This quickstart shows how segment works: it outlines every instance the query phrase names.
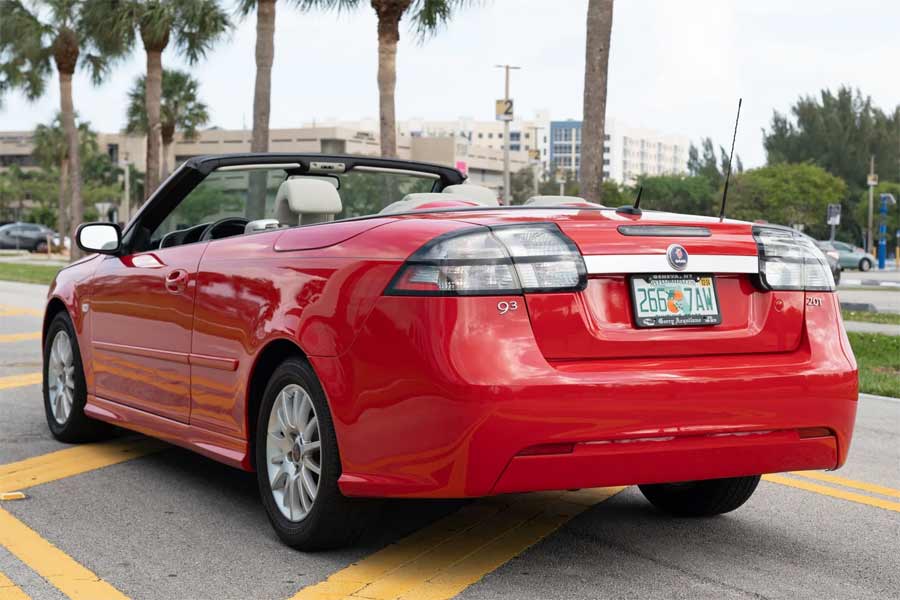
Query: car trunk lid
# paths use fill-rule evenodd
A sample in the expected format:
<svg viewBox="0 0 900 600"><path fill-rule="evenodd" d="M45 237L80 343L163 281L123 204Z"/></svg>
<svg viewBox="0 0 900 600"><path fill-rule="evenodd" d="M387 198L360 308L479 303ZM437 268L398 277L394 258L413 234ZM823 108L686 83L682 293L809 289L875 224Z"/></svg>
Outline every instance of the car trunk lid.
<svg viewBox="0 0 900 600"><path fill-rule="evenodd" d="M575 242L584 257L588 272L588 282L584 291L569 293L527 293L526 301L536 338L543 353L549 360L574 360L600 358L657 357L775 352L795 350L801 341L804 292L774 292L761 290L756 281L758 266L757 251L750 224L665 214L654 217L611 217L608 210L604 217L564 218L556 221L561 230ZM713 325L647 328L637 326L630 278L652 274L671 274L680 272L713 277L722 322ZM684 271L674 268L667 258L667 252L675 244L687 252Z"/></svg>

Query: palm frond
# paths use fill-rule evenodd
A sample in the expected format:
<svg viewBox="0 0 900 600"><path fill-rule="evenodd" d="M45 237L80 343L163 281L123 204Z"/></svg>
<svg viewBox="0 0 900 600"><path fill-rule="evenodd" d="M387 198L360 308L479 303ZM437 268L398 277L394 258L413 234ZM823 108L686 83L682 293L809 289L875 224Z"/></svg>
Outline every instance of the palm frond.
<svg viewBox="0 0 900 600"><path fill-rule="evenodd" d="M411 26L420 43L425 41L434 35L451 20L454 13L460 9L480 3L476 0L415 0L406 12L411 14Z"/></svg>
<svg viewBox="0 0 900 600"><path fill-rule="evenodd" d="M176 45L191 65L203 57L211 46L222 36L231 31L233 26L228 14L216 0L185 0L178 3L174 31Z"/></svg>
<svg viewBox="0 0 900 600"><path fill-rule="evenodd" d="M51 71L50 28L39 20L38 16L32 12L20 0L0 0L0 78L0 102L7 91L19 88L29 99L34 100L43 94L46 79Z"/></svg>

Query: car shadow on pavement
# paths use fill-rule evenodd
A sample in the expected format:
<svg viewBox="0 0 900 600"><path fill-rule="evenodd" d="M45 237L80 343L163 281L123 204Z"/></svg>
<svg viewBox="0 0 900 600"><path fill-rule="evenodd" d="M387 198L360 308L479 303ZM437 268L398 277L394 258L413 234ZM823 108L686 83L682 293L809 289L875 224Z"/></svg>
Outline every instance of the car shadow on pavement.
<svg viewBox="0 0 900 600"><path fill-rule="evenodd" d="M260 536L276 539L275 533L270 527L260 500L255 473L249 473L217 462L185 449L173 446L161 452L141 459L141 468L174 480L183 485L199 490L205 495L214 495L230 507L248 515L257 514ZM457 510L468 502L464 500L372 500L378 507L372 523L353 547L354 554L360 551L367 554L402 538L440 518ZM321 552L316 555L341 555L345 552L338 550L331 552Z"/></svg>

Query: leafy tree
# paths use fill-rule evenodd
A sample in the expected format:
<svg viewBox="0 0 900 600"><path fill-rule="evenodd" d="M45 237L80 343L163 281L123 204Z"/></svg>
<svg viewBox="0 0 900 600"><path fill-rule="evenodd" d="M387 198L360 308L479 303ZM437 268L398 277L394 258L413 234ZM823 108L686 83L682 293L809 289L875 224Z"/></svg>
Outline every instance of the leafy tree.
<svg viewBox="0 0 900 600"><path fill-rule="evenodd" d="M44 0L26 4L20 0L0 0L0 99L9 89L19 89L31 100L43 95L47 79L55 66L59 78L61 119L69 149L69 185L71 197L72 231L82 221L84 210L81 186L81 162L79 152L79 136L76 128L72 89L72 80L76 67L80 65L89 69L95 84L105 75L108 59L118 54L114 52L99 52L96 39L87 25L84 0ZM73 248L72 259L78 258L80 254L77 248Z"/></svg>
<svg viewBox="0 0 900 600"><path fill-rule="evenodd" d="M638 178L636 189L642 186L641 199L641 207L646 209L657 210L696 215L714 215L718 213L718 206L719 197L714 186L707 177L699 175L684 176L680 175L663 175L661 176L642 176Z"/></svg>
<svg viewBox="0 0 900 600"><path fill-rule="evenodd" d="M147 59L145 89L147 124L147 145L145 195L149 196L158 186L160 181L160 150L162 131L161 105L162 101L162 54L172 40L180 53L193 65L200 60L214 43L231 28L230 19L217 0L84 0L87 19L93 36L100 41L101 49L118 55L131 51L140 37Z"/></svg>
<svg viewBox="0 0 900 600"><path fill-rule="evenodd" d="M807 233L816 237L823 237L826 233L825 217L828 203L840 203L846 196L847 186L843 180L812 164L792 164L782 163L748 171L734 176L729 188L728 217L750 221L761 220L786 225L804 225Z"/></svg>
<svg viewBox="0 0 900 600"><path fill-rule="evenodd" d="M170 167L168 161L171 146L174 140L176 130L180 130L186 139L195 139L198 128L206 124L209 119L207 105L198 99L198 81L185 72L176 70L162 70L162 90L160 111L162 152L162 168L163 178L168 175ZM129 105L127 111L126 132L147 135L149 128L146 107L146 76L140 76L135 81L129 93Z"/></svg>
<svg viewBox="0 0 900 600"><path fill-rule="evenodd" d="M33 149L32 154L38 163L47 172L58 169L59 180L58 187L58 201L56 213L56 222L47 226L55 226L56 230L62 234L68 231L67 227L68 221L67 183L69 179L69 147L62 121L62 117L59 113L49 125L39 124L33 134ZM97 151L96 133L91 130L88 122L80 122L78 126L79 140L79 153L82 158Z"/></svg>
<svg viewBox="0 0 900 600"><path fill-rule="evenodd" d="M530 167L525 167L510 175L510 193L513 204L522 204L529 198L536 195L535 186L536 173L534 169Z"/></svg>
<svg viewBox="0 0 900 600"><path fill-rule="evenodd" d="M609 51L613 16L613 0L589 0L587 13L586 36L586 54L584 78L583 115L581 157L581 177L582 193L585 199L591 202L601 202L603 190L602 186L605 122L607 91Z"/></svg>
<svg viewBox="0 0 900 600"><path fill-rule="evenodd" d="M702 157L696 146L692 142L689 148L687 169L690 175L704 177L714 186L723 186L728 167L729 154L725 147L719 146L719 157L717 158L712 138L701 138ZM744 171L740 155L735 155L732 173L739 173Z"/></svg>
<svg viewBox="0 0 900 600"><path fill-rule="evenodd" d="M791 109L791 117L775 111L768 131L763 132L768 164L811 161L846 181L856 190L865 187L871 155L876 156L876 165L885 179L896 177L900 168L900 105L888 113L874 106L870 97L848 87L840 87L835 94L827 89L821 91L819 98L808 96L799 98Z"/></svg>

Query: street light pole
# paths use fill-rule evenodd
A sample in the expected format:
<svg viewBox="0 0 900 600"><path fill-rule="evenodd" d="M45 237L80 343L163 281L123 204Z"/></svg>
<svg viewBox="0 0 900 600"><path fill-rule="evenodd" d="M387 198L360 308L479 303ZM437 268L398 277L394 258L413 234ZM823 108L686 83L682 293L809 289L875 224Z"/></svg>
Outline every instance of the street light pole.
<svg viewBox="0 0 900 600"><path fill-rule="evenodd" d="M510 170L510 152L509 148L510 142L509 138L510 132L510 119L504 119L504 139L503 150L504 170L503 174L504 188L503 192L505 205L511 205L512 199L511 193ZM504 100L509 103L510 97L510 70L517 70L521 67L506 64L502 65L495 65L495 68L503 68L505 72L505 83Z"/></svg>

